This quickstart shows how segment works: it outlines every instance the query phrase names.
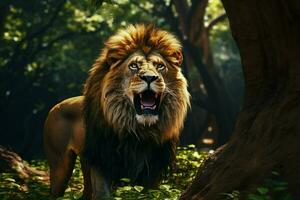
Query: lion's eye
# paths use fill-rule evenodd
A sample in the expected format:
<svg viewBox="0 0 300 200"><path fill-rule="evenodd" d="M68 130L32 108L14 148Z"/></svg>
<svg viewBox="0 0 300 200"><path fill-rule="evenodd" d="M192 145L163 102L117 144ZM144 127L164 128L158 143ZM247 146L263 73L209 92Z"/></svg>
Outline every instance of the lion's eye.
<svg viewBox="0 0 300 200"><path fill-rule="evenodd" d="M157 64L156 68L158 68L156 69L160 71L165 69L167 67L165 65L160 63L161 64Z"/></svg>
<svg viewBox="0 0 300 200"><path fill-rule="evenodd" d="M130 69L133 70L138 70L139 68L138 64L136 63L131 63L129 66Z"/></svg>

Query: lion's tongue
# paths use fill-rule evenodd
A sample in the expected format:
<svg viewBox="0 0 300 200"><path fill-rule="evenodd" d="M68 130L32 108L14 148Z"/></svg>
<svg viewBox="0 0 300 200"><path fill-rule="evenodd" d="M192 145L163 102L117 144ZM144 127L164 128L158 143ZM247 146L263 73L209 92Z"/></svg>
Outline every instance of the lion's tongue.
<svg viewBox="0 0 300 200"><path fill-rule="evenodd" d="M149 92L144 92L146 93L143 93L141 100L141 104L145 107L153 107L155 104L155 95L153 93Z"/></svg>

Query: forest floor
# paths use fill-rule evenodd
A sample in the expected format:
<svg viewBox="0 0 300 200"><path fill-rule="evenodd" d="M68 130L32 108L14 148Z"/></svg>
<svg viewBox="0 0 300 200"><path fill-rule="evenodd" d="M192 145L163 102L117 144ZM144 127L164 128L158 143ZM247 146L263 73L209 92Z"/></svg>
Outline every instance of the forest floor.
<svg viewBox="0 0 300 200"><path fill-rule="evenodd" d="M200 151L197 151L194 145L190 145L187 147L179 147L177 153L176 168L172 174L167 176L162 182L158 189L142 192L143 187L126 185L129 180L125 178L122 180L126 186L120 187L116 190L110 199L117 199L115 200L124 199L171 199L169 200L177 199L181 193L192 180L195 176L198 168L209 153ZM0 200L20 200L22 199L39 200L49 199L49 184L43 180L39 180L39 177L31 179L21 179L14 173L0 173ZM59 200L72 199L78 199L81 197L83 189L83 177L80 168L79 160L77 160L73 174L68 187L66 190L64 197L59 198ZM39 170L48 171L48 166L45 160L34 160L28 163L31 166Z"/></svg>
<svg viewBox="0 0 300 200"><path fill-rule="evenodd" d="M117 189L108 200L135 200L139 199L144 200L176 200L191 182L195 176L199 167L208 156L209 152L198 151L193 144L186 147L178 147L176 163L176 167L172 174L168 174L166 178L163 180L158 189L149 190L145 193L142 186L133 186L128 184L129 180L125 178L122 180L125 186L116 188ZM42 180L41 177L32 177L29 179L22 179L14 173L4 173L0 173L0 200L19 200L23 199L34 200L45 200L49 199L49 185L48 181ZM294 200L287 191L287 183L280 179L280 175L276 172L270 172L271 176L266 180L264 184L248 195L247 200ZM77 160L73 174L64 196L57 200L71 200L80 199L83 189L83 177L80 168L79 160ZM45 160L34 160L28 163L28 164L36 169L44 171L48 171L48 166ZM233 191L230 193L221 194L224 200L238 200L240 195L239 191Z"/></svg>

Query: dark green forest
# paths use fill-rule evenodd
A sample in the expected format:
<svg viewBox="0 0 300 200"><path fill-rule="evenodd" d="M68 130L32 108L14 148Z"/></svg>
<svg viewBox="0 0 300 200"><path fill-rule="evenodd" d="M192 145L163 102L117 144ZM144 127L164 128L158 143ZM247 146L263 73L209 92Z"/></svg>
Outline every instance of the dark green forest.
<svg viewBox="0 0 300 200"><path fill-rule="evenodd" d="M124 186L117 188L110 199L189 199L193 196L209 200L215 199L214 195L204 195L219 192L223 199L273 200L290 200L298 198L289 193L296 191L298 167L294 139L299 133L298 125L289 125L288 120L297 123L297 111L299 99L299 92L296 78L299 71L293 68L297 63L297 40L300 7L298 3L282 3L272 4L267 0L244 1L235 5L232 0L223 0L226 11L221 1L217 0L117 0L91 1L56 0L25 1L19 0L1 0L0 6L0 199L49 199L49 189L48 166L45 159L42 142L44 122L50 109L59 102L69 97L81 95L89 70L98 56L107 38L121 28L131 24L153 24L174 34L183 43L183 59L182 70L188 82L192 100L192 106L188 113L181 135L177 155L177 167L165 177L158 188L145 192L141 186L128 185L128 180L124 177ZM65 194L61 199L79 199L82 194L82 175L78 160L73 175ZM215 190L206 187L203 182L211 184L218 182L222 185ZM227 181L243 173L247 174L236 181ZM287 148L280 143L292 144ZM236 173L227 174L230 168ZM281 127L274 124L283 124L287 126ZM276 27L274 20L280 21ZM264 151L269 145L271 150ZM277 134L273 141L273 132ZM288 130L291 135L284 135ZM209 171L220 168L213 173ZM261 163L259 168L255 163Z"/></svg>

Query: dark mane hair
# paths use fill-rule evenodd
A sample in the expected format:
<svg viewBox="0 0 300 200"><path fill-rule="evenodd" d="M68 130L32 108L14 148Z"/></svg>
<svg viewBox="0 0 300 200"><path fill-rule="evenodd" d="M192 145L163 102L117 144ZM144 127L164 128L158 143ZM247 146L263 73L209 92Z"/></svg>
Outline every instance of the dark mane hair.
<svg viewBox="0 0 300 200"><path fill-rule="evenodd" d="M170 140L162 144L157 144L157 142L151 138L141 141L137 140L135 134L127 134L124 138L120 138L107 126L101 125L87 134L86 143L83 153L84 158L88 161L90 165L98 167L106 179L111 181L115 184L118 184L121 178L128 178L135 184L150 187L159 182L165 173L168 166L173 166L175 158L175 153L177 141L176 139Z"/></svg>

